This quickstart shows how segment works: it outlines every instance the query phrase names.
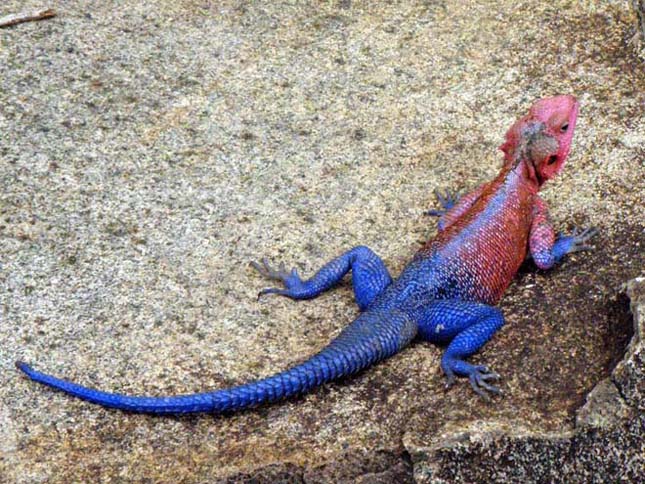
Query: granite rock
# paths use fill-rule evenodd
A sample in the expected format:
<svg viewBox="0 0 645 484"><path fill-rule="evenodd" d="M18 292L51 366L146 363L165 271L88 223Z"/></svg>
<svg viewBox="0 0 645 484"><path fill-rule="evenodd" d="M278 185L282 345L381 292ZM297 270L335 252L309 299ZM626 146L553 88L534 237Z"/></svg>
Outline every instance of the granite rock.
<svg viewBox="0 0 645 484"><path fill-rule="evenodd" d="M0 466L5 482L392 482L511 477L584 480L592 471L603 477L619 471L631 479L642 467L642 356L623 283L644 274L645 72L630 43L636 16L626 1L552 0L522 2L507 0L388 2L264 2L189 0L129 1L52 0L57 17L0 30ZM440 348L420 343L368 371L297 398L235 415L156 418L102 409L35 385L14 370L14 360L26 360L46 371L110 391L156 395L195 392L250 381L294 365L321 348L357 314L349 283L311 302L255 297L266 284L247 264L262 256L296 266L309 275L324 261L355 244L372 246L395 275L436 228L422 213L435 205L434 190L468 190L495 175L501 163L500 143L506 128L537 98L558 93L574 93L583 103L572 153L562 174L543 193L558 229L599 226L595 251L574 255L550 273L524 267L501 304L508 323L473 361L485 362L503 375L504 397L485 404L463 383L446 392L439 366ZM4 0L0 15L43 6L40 0Z"/></svg>

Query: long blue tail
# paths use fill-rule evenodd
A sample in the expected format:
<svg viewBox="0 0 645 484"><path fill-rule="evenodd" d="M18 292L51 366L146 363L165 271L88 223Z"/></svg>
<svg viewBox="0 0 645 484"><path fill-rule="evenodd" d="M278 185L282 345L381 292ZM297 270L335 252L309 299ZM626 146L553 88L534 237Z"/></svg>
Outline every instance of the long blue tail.
<svg viewBox="0 0 645 484"><path fill-rule="evenodd" d="M357 372L396 353L410 342L416 334L417 326L407 315L399 311L372 310L363 313L326 347L307 361L290 369L261 380L238 386L204 393L164 397L131 396L105 392L86 387L39 372L24 362L17 362L16 366L31 379L85 400L107 407L140 413L161 414L175 414L197 412L221 412L238 410L302 393L325 383Z"/></svg>

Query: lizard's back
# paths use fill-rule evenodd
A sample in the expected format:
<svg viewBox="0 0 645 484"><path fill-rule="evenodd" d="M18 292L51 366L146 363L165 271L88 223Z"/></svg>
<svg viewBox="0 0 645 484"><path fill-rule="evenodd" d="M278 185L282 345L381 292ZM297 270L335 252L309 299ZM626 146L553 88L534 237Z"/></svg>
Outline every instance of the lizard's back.
<svg viewBox="0 0 645 484"><path fill-rule="evenodd" d="M466 212L422 247L391 288L391 294L399 293L394 302L384 293L385 305L398 305L410 297L425 298L429 293L438 299L450 299L454 298L496 305L526 256L533 200L533 194L515 173L507 172L485 186L480 196ZM421 280L424 287L418 286Z"/></svg>

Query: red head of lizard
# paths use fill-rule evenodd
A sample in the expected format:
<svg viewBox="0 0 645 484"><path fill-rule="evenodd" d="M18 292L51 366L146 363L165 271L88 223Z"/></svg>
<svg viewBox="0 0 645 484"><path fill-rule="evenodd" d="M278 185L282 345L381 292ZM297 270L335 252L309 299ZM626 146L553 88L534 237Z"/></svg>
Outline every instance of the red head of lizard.
<svg viewBox="0 0 645 484"><path fill-rule="evenodd" d="M540 136L532 147L528 158L529 166L526 167L529 175L536 184L538 189L547 181L559 173L569 152L574 132L579 106L575 97L570 95L560 95L539 100L530 108L529 113L513 124L506 134L505 143L499 147L504 151L506 161L511 162L516 159L518 145L524 137L525 131L540 125Z"/></svg>

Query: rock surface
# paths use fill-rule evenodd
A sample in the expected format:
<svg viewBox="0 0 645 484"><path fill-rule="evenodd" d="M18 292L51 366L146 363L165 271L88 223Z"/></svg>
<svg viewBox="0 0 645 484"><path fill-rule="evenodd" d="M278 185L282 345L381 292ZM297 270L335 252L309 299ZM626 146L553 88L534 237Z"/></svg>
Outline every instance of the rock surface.
<svg viewBox="0 0 645 484"><path fill-rule="evenodd" d="M622 283L644 273L645 260L645 68L629 45L636 20L626 1L498 1L389 3L343 1L306 4L180 0L154 2L68 0L51 2L57 18L0 30L0 475L8 482L343 482L469 482L476 479L581 480L620 475L630 480L643 470L643 394L642 325L635 331ZM501 304L508 323L475 359L503 374L505 396L487 405L462 384L446 392L438 365L441 349L420 343L366 372L293 400L236 415L159 418L109 411L32 384L14 370L13 361L23 358L52 373L115 392L158 395L203 391L266 376L302 360L324 346L356 313L348 283L312 302L255 297L266 284L247 264L260 256L296 265L306 275L337 253L359 243L373 247L395 274L436 228L422 213L434 204L434 189L469 189L495 175L502 159L497 148L508 125L539 96L573 92L583 102L573 151L562 175L543 192L556 224L564 230L593 224L602 230L594 251L571 257L548 274L525 267ZM43 6L34 0L7 0L0 5L0 15ZM634 313L643 324L642 283L633 282L628 291Z"/></svg>
<svg viewBox="0 0 645 484"><path fill-rule="evenodd" d="M590 392L583 407L578 410L574 428L548 434L533 428L526 428L522 421L505 421L479 422L435 436L405 435L404 440L405 447L412 457L415 482L447 483L465 482L641 482L645 476L645 414L643 410L644 381L642 356L645 344L645 277L631 281L627 286L627 293L631 301L631 309L634 315L634 333L624 358L612 373L611 377L603 380Z"/></svg>

